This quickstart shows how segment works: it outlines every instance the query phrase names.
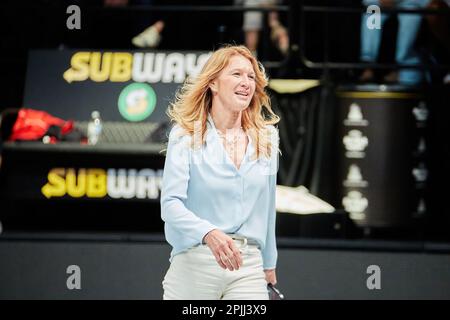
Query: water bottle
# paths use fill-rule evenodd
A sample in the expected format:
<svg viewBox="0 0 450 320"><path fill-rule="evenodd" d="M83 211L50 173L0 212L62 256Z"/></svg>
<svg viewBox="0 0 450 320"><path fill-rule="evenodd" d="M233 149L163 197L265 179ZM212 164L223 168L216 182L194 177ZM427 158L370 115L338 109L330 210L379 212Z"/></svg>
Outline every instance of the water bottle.
<svg viewBox="0 0 450 320"><path fill-rule="evenodd" d="M87 131L88 137L88 144L91 145L96 145L98 141L102 131L102 122L100 117L100 113L97 111L93 111L91 115L91 119L89 122Z"/></svg>

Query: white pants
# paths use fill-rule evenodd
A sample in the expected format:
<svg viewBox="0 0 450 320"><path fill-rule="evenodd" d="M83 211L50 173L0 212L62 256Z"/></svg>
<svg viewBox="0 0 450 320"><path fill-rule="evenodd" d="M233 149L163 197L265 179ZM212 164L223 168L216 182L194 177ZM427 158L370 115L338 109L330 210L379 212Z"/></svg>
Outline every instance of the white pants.
<svg viewBox="0 0 450 320"><path fill-rule="evenodd" d="M268 300L267 281L266 283L262 262L262 256L258 247L254 245L249 245L240 240L234 240L237 247L241 252L243 261L242 266L237 270L231 271L227 269L222 269L217 263L213 254L207 245L200 245L192 248L187 251L174 256L168 270L162 283L164 291L164 300Z"/></svg>

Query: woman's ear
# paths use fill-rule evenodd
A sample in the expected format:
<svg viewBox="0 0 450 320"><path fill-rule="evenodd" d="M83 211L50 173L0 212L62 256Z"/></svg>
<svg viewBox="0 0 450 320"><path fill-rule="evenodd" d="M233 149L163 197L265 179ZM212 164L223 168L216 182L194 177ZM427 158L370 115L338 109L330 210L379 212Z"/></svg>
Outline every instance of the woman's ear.
<svg viewBox="0 0 450 320"><path fill-rule="evenodd" d="M213 94L217 93L217 84L215 80L213 81L209 84L209 87L211 91Z"/></svg>

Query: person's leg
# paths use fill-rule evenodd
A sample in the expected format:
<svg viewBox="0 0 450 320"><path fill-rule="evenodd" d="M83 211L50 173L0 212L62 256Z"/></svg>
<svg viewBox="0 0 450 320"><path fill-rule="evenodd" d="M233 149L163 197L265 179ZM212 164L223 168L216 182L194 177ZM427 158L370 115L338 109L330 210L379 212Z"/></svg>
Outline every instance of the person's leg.
<svg viewBox="0 0 450 320"><path fill-rule="evenodd" d="M263 13L258 11L245 11L243 17L244 15L243 24L243 30L245 34L245 44L250 51L256 55L256 52L258 48L259 40L259 34L262 29L263 17ZM263 0L244 0L243 3L244 7L259 7L261 6L266 2Z"/></svg>
<svg viewBox="0 0 450 320"><path fill-rule="evenodd" d="M265 279L265 274L263 270L262 257L260 250L256 246L252 246L241 247L238 246L242 253L243 263L242 267L238 270L232 271L226 271L227 285L223 293L222 300L267 300L269 299L267 287L267 283Z"/></svg>
<svg viewBox="0 0 450 320"><path fill-rule="evenodd" d="M364 62L374 62L377 60L382 34L382 29L370 29L367 25L368 14L362 14L360 32L360 60ZM373 80L374 76L373 70L368 68L364 70L360 78L361 81L368 81ZM363 0L363 5L367 6L372 5L379 5L379 0ZM381 27L383 26L388 16L385 14L381 14L380 21Z"/></svg>
<svg viewBox="0 0 450 320"><path fill-rule="evenodd" d="M396 62L402 64L420 64L420 56L416 49L415 51L414 45L419 29L421 25L422 17L420 14L399 14L398 17L399 26L398 30L396 54ZM401 69L399 72L399 77L398 79L400 83L409 84L417 84L421 82L423 73L420 69ZM428 4L429 0L404 0L399 2L399 8L417 8L424 7Z"/></svg>
<svg viewBox="0 0 450 320"><path fill-rule="evenodd" d="M269 14L268 22L271 29L271 39L283 55L287 55L289 48L289 37L287 29L280 23L278 12L272 10Z"/></svg>
<svg viewBox="0 0 450 320"><path fill-rule="evenodd" d="M449 19L444 15L438 15L430 14L425 16L429 26L431 32L436 38L445 48L450 56L450 36ZM440 0L432 0L427 8L431 9L435 9L448 10L450 9L444 1Z"/></svg>
<svg viewBox="0 0 450 320"><path fill-rule="evenodd" d="M246 31L245 32L245 44L248 49L253 53L256 53L258 47L259 39L259 30L248 30Z"/></svg>
<svg viewBox="0 0 450 320"><path fill-rule="evenodd" d="M374 62L377 58L381 40L381 35L382 29L369 29L367 25L367 19L369 16L367 13L362 14L360 33L360 42L361 46L360 57L361 60L367 62ZM366 6L379 4L379 0L372 0L368 1L363 2ZM381 14L381 27L387 19L387 14Z"/></svg>
<svg viewBox="0 0 450 320"><path fill-rule="evenodd" d="M206 245L200 245L184 253L181 253L173 257L170 267L166 274L162 283L164 291L163 300L218 300L221 296L224 285L224 276L225 270L218 265L211 251Z"/></svg>

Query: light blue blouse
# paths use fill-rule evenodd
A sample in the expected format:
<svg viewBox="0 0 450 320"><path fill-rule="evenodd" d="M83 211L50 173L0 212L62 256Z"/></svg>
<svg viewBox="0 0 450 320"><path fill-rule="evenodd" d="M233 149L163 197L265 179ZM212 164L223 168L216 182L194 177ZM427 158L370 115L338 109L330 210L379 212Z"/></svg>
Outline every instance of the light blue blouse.
<svg viewBox="0 0 450 320"><path fill-rule="evenodd" d="M161 216L165 223L165 234L167 242L173 247L170 260L177 254L201 243L204 236L213 229L219 229L226 233L234 233L255 240L259 243L262 253L264 270L276 268L277 254L275 230L276 209L275 211L276 175L278 167L278 132L273 125L268 127L271 131L272 150L270 158L261 157L253 160L252 156L255 150L250 135L246 153L238 170L227 153L217 132L210 114L208 118L205 144L199 148L190 148L192 136L184 134L180 126L175 125L170 132L163 176L161 196Z"/></svg>

